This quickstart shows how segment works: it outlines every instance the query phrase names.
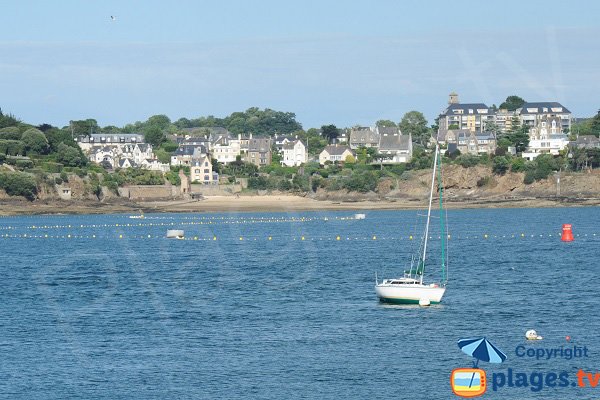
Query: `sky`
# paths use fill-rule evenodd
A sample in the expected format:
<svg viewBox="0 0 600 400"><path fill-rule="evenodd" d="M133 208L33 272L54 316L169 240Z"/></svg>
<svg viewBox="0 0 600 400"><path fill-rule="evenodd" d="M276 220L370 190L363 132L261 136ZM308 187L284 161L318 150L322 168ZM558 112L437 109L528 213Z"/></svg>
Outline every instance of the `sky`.
<svg viewBox="0 0 600 400"><path fill-rule="evenodd" d="M221 117L253 107L293 112L305 129L332 123L339 127L370 126L382 118L398 122L410 110L422 111L430 122L446 107L450 91L458 92L461 103L500 104L508 95L518 95L529 101L559 101L577 117L593 116L600 107L600 1L474 1L310 0L130 1L126 0L0 1L0 108L25 122L35 124L48 123L61 127L73 120L95 118L101 126L122 126L163 113L173 120L213 115Z"/></svg>

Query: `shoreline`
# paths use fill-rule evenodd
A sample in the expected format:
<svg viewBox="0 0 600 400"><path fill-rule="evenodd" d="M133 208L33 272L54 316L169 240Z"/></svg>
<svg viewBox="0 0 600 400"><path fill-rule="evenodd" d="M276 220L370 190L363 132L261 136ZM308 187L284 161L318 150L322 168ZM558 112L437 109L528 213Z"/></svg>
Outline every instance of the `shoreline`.
<svg viewBox="0 0 600 400"><path fill-rule="evenodd" d="M427 206L426 200L400 199L357 201L345 201L317 200L307 197L288 195L264 195L260 196L208 196L202 200L177 200L144 202L116 201L103 202L99 201L40 201L30 202L22 200L0 202L0 216L39 215L52 215L69 214L74 215L97 214L181 213L242 212L274 212L383 210L402 210L421 209ZM493 198L477 198L468 200L446 200L446 209L527 208L590 207L600 206L600 198L515 198L511 199Z"/></svg>

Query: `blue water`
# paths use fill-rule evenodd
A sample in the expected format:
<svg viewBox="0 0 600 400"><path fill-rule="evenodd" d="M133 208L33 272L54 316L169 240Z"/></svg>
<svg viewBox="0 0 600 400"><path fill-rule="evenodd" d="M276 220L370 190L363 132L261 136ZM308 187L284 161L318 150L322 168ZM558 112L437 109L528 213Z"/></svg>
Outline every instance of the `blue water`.
<svg viewBox="0 0 600 400"><path fill-rule="evenodd" d="M459 338L485 336L509 356L504 364L478 364L487 371L489 388L485 398L598 398L600 388L546 387L536 393L528 387L491 387L492 373L568 371L572 383L579 368L600 372L600 310L598 303L600 276L600 208L569 208L559 209L450 210L450 283L442 305L427 308L381 305L374 296L374 274L388 278L402 271L415 247L415 211L366 211L366 220L349 220L350 212L292 213L155 214L136 221L124 215L0 217L0 397L8 399L63 399L67 398L138 399L190 398L317 399L453 398L449 381L452 369L472 367L471 359L455 345ZM538 360L514 355L518 344L532 349L566 346L566 334L589 351L589 358ZM560 242L561 224L572 223L576 241L569 243ZM168 240L163 237L167 228L184 228L187 240ZM546 338L538 343L525 343L524 332L533 328Z"/></svg>

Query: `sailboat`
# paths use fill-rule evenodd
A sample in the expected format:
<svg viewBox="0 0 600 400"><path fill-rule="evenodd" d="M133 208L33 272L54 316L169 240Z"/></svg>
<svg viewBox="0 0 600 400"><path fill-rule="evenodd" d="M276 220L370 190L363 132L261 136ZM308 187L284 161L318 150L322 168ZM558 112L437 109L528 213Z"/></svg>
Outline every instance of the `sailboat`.
<svg viewBox="0 0 600 400"><path fill-rule="evenodd" d="M439 145L436 144L427 217L425 228L418 259L416 264L412 260L409 271L404 271L404 276L398 278L386 279L379 283L376 276L375 289L376 293L381 302L400 304L416 304L427 305L440 303L446 290L447 280L447 269L446 248L447 236L443 214L443 191L441 179L441 161ZM425 283L424 274L426 265L430 222L432 218L432 207L436 178L436 171L438 176L439 208L441 251L441 278L439 282Z"/></svg>

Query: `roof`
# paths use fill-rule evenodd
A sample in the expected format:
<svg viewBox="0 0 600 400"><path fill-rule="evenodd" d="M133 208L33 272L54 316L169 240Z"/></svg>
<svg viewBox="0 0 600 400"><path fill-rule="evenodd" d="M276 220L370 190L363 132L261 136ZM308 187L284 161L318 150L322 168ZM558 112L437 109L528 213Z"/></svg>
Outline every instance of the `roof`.
<svg viewBox="0 0 600 400"><path fill-rule="evenodd" d="M379 134L369 128L360 128L358 129L352 129L350 135L350 143L379 143Z"/></svg>
<svg viewBox="0 0 600 400"><path fill-rule="evenodd" d="M447 108L440 115L466 115L473 114L471 115L480 114L490 115L490 108L483 103L452 103L454 104L449 104ZM462 110L462 113L456 113L460 110ZM483 113L482 110L487 110ZM469 112L470 109L473 112Z"/></svg>
<svg viewBox="0 0 600 400"><path fill-rule="evenodd" d="M252 138L254 139L249 139L248 151L251 152L266 152L270 151L271 147L271 139L269 138Z"/></svg>
<svg viewBox="0 0 600 400"><path fill-rule="evenodd" d="M396 133L385 133L381 135L379 145L379 151L410 150L410 135L401 135L396 127Z"/></svg>
<svg viewBox="0 0 600 400"><path fill-rule="evenodd" d="M124 158L119 160L119 167L123 168L126 163L127 161L131 167L136 167L137 165L132 159L128 158Z"/></svg>
<svg viewBox="0 0 600 400"><path fill-rule="evenodd" d="M578 136L575 142L585 144L600 143L600 138L597 137L593 135L582 135Z"/></svg>
<svg viewBox="0 0 600 400"><path fill-rule="evenodd" d="M290 150L294 149L297 143L301 143L304 147L304 143L300 140L293 140L295 141L288 142L284 144L283 145L282 147L285 151L285 149Z"/></svg>
<svg viewBox="0 0 600 400"><path fill-rule="evenodd" d="M118 134L92 134L89 136L78 136L77 141L85 143L91 142L92 143L129 143L133 142L138 143L144 143L144 134L130 134L120 133Z"/></svg>
<svg viewBox="0 0 600 400"><path fill-rule="evenodd" d="M173 154L176 156L183 156L190 155L188 156L194 155L194 154L198 148L199 153L206 154L206 147L201 145L180 145L177 149Z"/></svg>
<svg viewBox="0 0 600 400"><path fill-rule="evenodd" d="M568 109L558 102L525 102L522 107L517 110L520 114L535 114L558 113L571 113ZM543 111L545 107L548 111Z"/></svg>
<svg viewBox="0 0 600 400"><path fill-rule="evenodd" d="M346 146L329 145L325 147L323 151L325 151L330 155L341 155L345 152L348 151L352 153L353 153L351 149L347 146Z"/></svg>

